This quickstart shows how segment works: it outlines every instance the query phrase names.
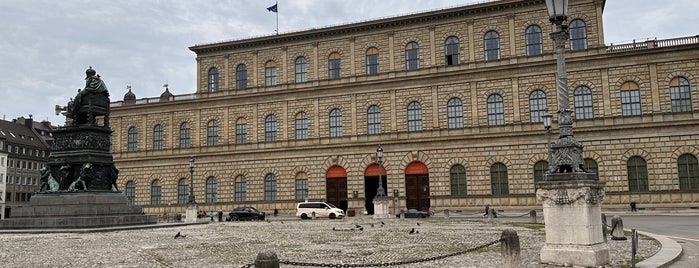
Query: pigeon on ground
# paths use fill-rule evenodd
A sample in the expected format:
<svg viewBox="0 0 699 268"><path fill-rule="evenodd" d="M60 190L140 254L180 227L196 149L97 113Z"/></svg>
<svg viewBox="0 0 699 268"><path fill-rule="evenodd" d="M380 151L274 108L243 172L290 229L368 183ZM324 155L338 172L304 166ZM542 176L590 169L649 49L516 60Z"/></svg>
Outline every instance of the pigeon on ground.
<svg viewBox="0 0 699 268"><path fill-rule="evenodd" d="M409 232L409 234L414 234L415 233L415 229L413 227Z"/></svg>
<svg viewBox="0 0 699 268"><path fill-rule="evenodd" d="M180 238L186 238L186 235L181 235L181 234L179 231L174 237L175 239Z"/></svg>
<svg viewBox="0 0 699 268"><path fill-rule="evenodd" d="M336 230L334 226L333 229L334 232Z"/></svg>
<svg viewBox="0 0 699 268"><path fill-rule="evenodd" d="M420 226L420 224L421 223L417 222L417 226Z"/></svg>
<svg viewBox="0 0 699 268"><path fill-rule="evenodd" d="M355 224L355 228L360 229L358 228L362 228L362 226L357 224Z"/></svg>
<svg viewBox="0 0 699 268"><path fill-rule="evenodd" d="M371 227L373 228L374 227L374 223L371 223Z"/></svg>
<svg viewBox="0 0 699 268"><path fill-rule="evenodd" d="M284 222L282 221L279 222L282 224L284 224Z"/></svg>
<svg viewBox="0 0 699 268"><path fill-rule="evenodd" d="M382 226L386 224L382 221L381 224Z"/></svg>

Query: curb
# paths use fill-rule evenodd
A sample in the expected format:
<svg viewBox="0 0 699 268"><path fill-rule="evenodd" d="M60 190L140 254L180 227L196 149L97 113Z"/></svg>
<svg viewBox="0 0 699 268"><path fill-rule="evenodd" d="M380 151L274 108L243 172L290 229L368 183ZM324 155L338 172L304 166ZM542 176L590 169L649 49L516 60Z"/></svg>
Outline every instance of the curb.
<svg viewBox="0 0 699 268"><path fill-rule="evenodd" d="M654 255L647 259L640 262L636 264L636 267L641 268L657 268L668 267L677 260L681 256L682 252L682 247L674 240L662 235L640 231L637 230L638 233L651 237L657 240L661 243L661 249Z"/></svg>

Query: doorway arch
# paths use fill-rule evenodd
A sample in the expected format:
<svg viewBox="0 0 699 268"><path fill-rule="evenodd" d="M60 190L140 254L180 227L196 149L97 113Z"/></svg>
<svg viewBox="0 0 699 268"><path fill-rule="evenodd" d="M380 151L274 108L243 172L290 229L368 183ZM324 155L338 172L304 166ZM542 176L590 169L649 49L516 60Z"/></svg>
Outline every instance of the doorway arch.
<svg viewBox="0 0 699 268"><path fill-rule="evenodd" d="M367 214L372 215L374 214L374 209L373 200L377 193L377 189L379 185L379 165L376 163L370 165L365 169L364 176L365 207ZM384 189L388 192L387 183L387 176L386 171L384 166L381 169L382 184Z"/></svg>
<svg viewBox="0 0 699 268"><path fill-rule="evenodd" d="M330 203L341 209L346 211L348 207L347 192L347 173L343 167L336 165L331 167L330 167L326 173L326 202Z"/></svg>
<svg viewBox="0 0 699 268"><path fill-rule="evenodd" d="M405 169L405 176L406 208L408 209L429 210L430 206L429 172L427 166L421 162L416 161L409 164Z"/></svg>

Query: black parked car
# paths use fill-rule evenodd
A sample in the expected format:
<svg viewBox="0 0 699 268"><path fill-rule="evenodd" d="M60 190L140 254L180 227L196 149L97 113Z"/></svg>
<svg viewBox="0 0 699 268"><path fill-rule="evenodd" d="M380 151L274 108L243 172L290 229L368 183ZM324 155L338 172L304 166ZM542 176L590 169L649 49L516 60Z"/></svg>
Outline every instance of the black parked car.
<svg viewBox="0 0 699 268"><path fill-rule="evenodd" d="M231 212L230 212L227 220L229 221L250 220L264 220L265 218L265 212L262 212L258 210L253 207L237 207Z"/></svg>
<svg viewBox="0 0 699 268"><path fill-rule="evenodd" d="M420 211L416 209L410 209L406 211L404 217L407 218L423 218L430 217L430 213L427 211ZM396 217L400 217L400 214L397 214Z"/></svg>

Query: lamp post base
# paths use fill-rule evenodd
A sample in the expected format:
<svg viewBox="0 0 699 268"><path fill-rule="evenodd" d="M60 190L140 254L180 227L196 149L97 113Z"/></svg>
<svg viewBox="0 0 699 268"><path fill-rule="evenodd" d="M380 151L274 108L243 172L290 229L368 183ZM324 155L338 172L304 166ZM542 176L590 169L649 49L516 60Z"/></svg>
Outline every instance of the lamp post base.
<svg viewBox="0 0 699 268"><path fill-rule="evenodd" d="M374 208L374 213L373 218L389 218L389 210L388 205L389 201L387 197L383 196L378 196L373 199Z"/></svg>
<svg viewBox="0 0 699 268"><path fill-rule="evenodd" d="M605 235L601 219L601 209L600 204L603 200L605 195L604 188L605 183L597 180L575 180L577 173L566 173L562 174L546 174L569 178L567 180L563 179L537 182L537 200L542 201L546 235L546 244L540 252L541 263L564 264L569 264L586 267L594 267L610 263L610 248L604 239ZM597 177L593 174L583 173L583 175L590 177Z"/></svg>
<svg viewBox="0 0 699 268"><path fill-rule="evenodd" d="M187 206L185 218L185 222L188 223L193 223L197 222L198 210L198 205L194 204L188 204Z"/></svg>

